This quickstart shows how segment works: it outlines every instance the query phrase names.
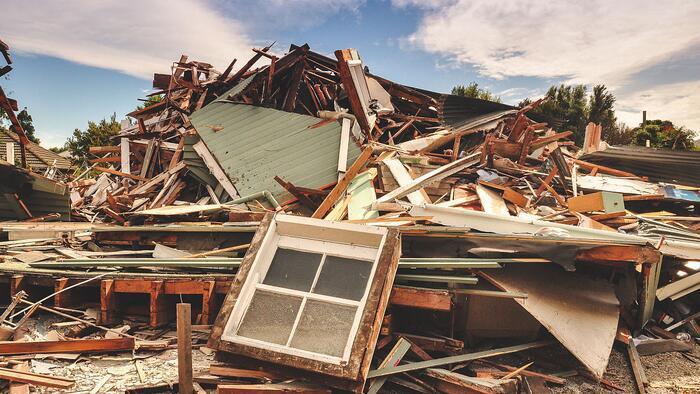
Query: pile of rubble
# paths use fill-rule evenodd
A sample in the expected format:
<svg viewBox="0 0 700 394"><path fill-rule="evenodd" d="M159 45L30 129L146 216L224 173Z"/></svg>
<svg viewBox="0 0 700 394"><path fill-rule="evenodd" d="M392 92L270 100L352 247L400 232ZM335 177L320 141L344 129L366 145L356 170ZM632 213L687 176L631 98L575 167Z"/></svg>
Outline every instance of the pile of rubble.
<svg viewBox="0 0 700 394"><path fill-rule="evenodd" d="M66 184L71 222L52 222L58 215L34 215L48 210L41 203L23 204L31 220L0 223L8 239L0 243L10 295L32 307L15 316L29 316L38 309L68 318L74 326L105 331L117 346L106 338L32 342L56 353L111 352L121 349L151 351L179 345L180 387L218 387L220 393L269 391L327 392L333 389L361 392L536 392L567 383L556 361L535 350L560 344L581 364L574 373L616 390L603 376L615 341L625 346L639 392L650 385L639 357L673 350L695 361L694 344L699 338L700 238L695 207L700 200L700 179L686 170L695 164L698 154L670 155L651 150L609 147L601 139L601 126L589 124L582 149L569 140L571 132L557 132L533 112L542 99L523 108L404 86L370 73L355 50L338 50L333 60L302 45L279 57L264 47L235 72L235 59L223 73L183 55L168 74L155 74L153 84L160 101L130 113L113 145L91 147L92 163ZM207 346L218 351L208 373L192 376L186 355L192 344L186 329L193 320L197 329L211 330ZM182 336L168 340L150 330L172 323L176 302L185 300L194 310L177 315ZM90 321L76 315L75 306L98 302L100 311ZM522 355L520 365L507 365L492 358L515 353ZM23 324L9 318L12 307L3 316L11 335ZM0 377L19 383L18 373L0 369ZM22 355L20 343L11 343L5 355ZM7 164L2 171L16 176L27 171ZM15 201L30 201L32 192L17 191ZM120 322L129 324L122 332L107 327ZM42 376L29 382L64 378ZM663 162L664 169L654 169L655 160Z"/></svg>

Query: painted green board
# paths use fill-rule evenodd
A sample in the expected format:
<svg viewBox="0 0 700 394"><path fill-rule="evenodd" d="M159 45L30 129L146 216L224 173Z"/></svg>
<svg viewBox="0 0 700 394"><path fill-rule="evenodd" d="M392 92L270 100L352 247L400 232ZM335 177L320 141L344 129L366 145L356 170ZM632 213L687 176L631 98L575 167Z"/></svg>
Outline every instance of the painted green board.
<svg viewBox="0 0 700 394"><path fill-rule="evenodd" d="M320 118L250 105L232 103L225 100L216 100L192 115L190 119L205 144L236 188L239 194L243 196L266 190L270 191L276 199L283 202L292 196L274 180L275 176L302 187L316 188L336 182L340 144L341 126L339 122L330 122L315 128L309 128L321 122ZM351 165L360 153L360 149L352 141L348 148L347 165Z"/></svg>

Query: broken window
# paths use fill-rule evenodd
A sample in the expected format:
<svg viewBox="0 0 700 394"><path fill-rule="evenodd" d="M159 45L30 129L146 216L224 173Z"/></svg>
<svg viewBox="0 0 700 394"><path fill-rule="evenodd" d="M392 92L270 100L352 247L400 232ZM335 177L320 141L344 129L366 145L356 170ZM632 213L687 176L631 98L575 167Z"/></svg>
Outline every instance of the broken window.
<svg viewBox="0 0 700 394"><path fill-rule="evenodd" d="M233 286L216 325L222 325L220 336L220 348L260 359L260 351L290 356L288 365L304 369L305 364L293 362L298 357L313 363L330 364L332 374L356 380L365 354L373 346L378 334L375 320L383 315L398 260L398 237L395 232L382 228L334 222L279 214L258 234L243 262L235 283L241 282L240 289Z"/></svg>

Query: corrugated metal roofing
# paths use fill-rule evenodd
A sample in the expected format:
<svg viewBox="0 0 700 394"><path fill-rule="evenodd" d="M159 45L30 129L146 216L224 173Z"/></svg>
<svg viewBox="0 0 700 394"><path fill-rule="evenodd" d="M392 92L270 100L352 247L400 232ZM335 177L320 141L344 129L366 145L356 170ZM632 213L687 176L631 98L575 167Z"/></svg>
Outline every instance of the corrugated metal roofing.
<svg viewBox="0 0 700 394"><path fill-rule="evenodd" d="M641 147L611 146L604 150L585 155L580 159L593 163L598 164L633 173L640 176L647 176L651 182L660 182L677 183L692 186L700 186L700 152L692 151L665 150Z"/></svg>
<svg viewBox="0 0 700 394"><path fill-rule="evenodd" d="M274 180L274 176L278 176L285 180L302 187L318 188L336 181L340 143L341 127L339 122L331 122L314 129L308 128L320 122L319 118L267 108L233 103L219 100L213 102L193 114L190 119L203 141L226 173L241 196L247 195L265 190L270 191L278 200L283 201L291 196ZM361 151L354 143L349 143L348 165L352 164Z"/></svg>
<svg viewBox="0 0 700 394"><path fill-rule="evenodd" d="M438 113L441 122L449 126L454 129L461 129L463 126L481 118L488 114L499 113L508 113L504 111L518 110L512 106L490 101L467 97L452 95L442 95L439 100Z"/></svg>

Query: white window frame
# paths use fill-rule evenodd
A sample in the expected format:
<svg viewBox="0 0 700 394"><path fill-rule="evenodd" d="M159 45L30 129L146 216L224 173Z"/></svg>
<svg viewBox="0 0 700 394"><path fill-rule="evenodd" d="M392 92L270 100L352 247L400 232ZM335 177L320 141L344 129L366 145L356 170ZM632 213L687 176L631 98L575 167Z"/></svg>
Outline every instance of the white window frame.
<svg viewBox="0 0 700 394"><path fill-rule="evenodd" d="M385 241L385 230L367 227L367 232L373 233L382 240L375 246L369 246L354 244L349 239L347 243L341 243L337 239L329 240L304 237L305 234L291 233L280 235L274 220L260 245L259 250L243 285L238 298L221 336L222 340L243 345L252 346L263 349L338 365L346 365L350 357L353 345L374 279L381 251ZM355 306L356 310L353 322L343 353L342 358L295 348L290 346L308 299L339 305ZM237 334L256 290L260 290L303 298L286 344L281 345L241 336ZM328 255L367 261L372 265L362 298L358 301L331 296L311 293L318 280ZM263 284L265 278L278 247L323 255L313 281L311 289L307 292ZM342 230L347 225L327 221L329 226ZM295 223L298 218L288 220Z"/></svg>

